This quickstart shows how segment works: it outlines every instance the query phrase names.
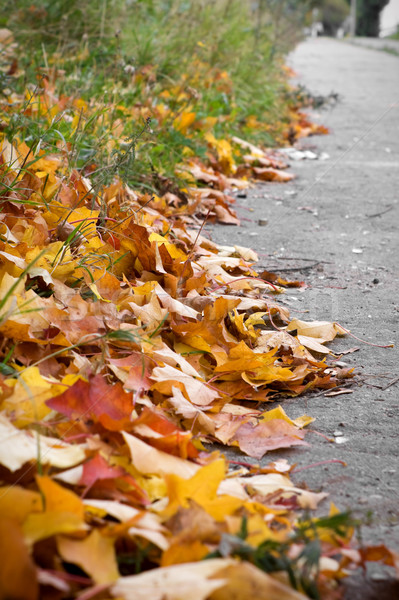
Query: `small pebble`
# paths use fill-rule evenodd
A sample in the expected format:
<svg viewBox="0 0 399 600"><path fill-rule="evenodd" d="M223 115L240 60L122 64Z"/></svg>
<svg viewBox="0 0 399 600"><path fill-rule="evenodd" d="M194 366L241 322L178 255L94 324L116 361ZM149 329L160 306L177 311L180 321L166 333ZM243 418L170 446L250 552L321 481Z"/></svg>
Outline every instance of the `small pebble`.
<svg viewBox="0 0 399 600"><path fill-rule="evenodd" d="M382 573L375 573L371 575L370 574L370 579L372 579L374 581L383 581L387 580L387 576Z"/></svg>

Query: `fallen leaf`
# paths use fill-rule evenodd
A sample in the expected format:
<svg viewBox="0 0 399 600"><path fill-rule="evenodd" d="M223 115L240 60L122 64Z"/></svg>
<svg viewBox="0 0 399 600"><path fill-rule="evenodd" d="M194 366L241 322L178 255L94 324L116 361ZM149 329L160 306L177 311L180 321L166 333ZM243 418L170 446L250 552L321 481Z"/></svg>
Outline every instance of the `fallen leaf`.
<svg viewBox="0 0 399 600"><path fill-rule="evenodd" d="M93 580L97 584L108 584L112 583L118 579L119 573L115 553L113 538L103 534L98 529L94 529L84 540L76 540L63 536L57 536L57 548L63 560L81 567Z"/></svg>
<svg viewBox="0 0 399 600"><path fill-rule="evenodd" d="M335 390L324 394L324 397L332 397L340 395L349 394L353 393L354 391L355 390L347 389L337 389Z"/></svg>
<svg viewBox="0 0 399 600"><path fill-rule="evenodd" d="M247 423L240 426L233 439L239 445L240 449L248 455L255 458L260 459L269 451L281 448L288 448L294 446L308 446L309 444L303 440L305 433L282 419L274 419L270 421L261 423L255 426L250 423Z"/></svg>
<svg viewBox="0 0 399 600"><path fill-rule="evenodd" d="M78 496L45 476L39 477L38 475L37 480L44 502L44 506L42 511L29 514L23 525L23 532L27 543L31 545L40 540L42 540L57 534L66 534L85 531L86 527L84 520L84 509L83 504Z"/></svg>
<svg viewBox="0 0 399 600"><path fill-rule="evenodd" d="M107 384L105 378L100 375L96 375L89 378L89 382L79 378L68 390L46 402L47 406L73 419L80 419L85 422L93 419L98 420L107 430L116 431L128 427L131 423L131 416L133 409L132 395L124 391L121 384L117 383L113 385Z"/></svg>
<svg viewBox="0 0 399 600"><path fill-rule="evenodd" d="M176 474L184 478L188 478L194 475L199 468L196 464L172 455L152 447L134 436L125 432L122 432L124 438L131 454L132 463L139 473L150 474Z"/></svg>
<svg viewBox="0 0 399 600"><path fill-rule="evenodd" d="M331 341L338 335L345 335L346 331L337 323L324 321L317 321L307 322L296 319L292 319L287 327L287 332L294 332L298 335L315 338L325 341Z"/></svg>
<svg viewBox="0 0 399 600"><path fill-rule="evenodd" d="M277 169L261 167L254 167L253 170L255 177L260 180L265 181L286 182L291 181L294 177L294 175Z"/></svg>
<svg viewBox="0 0 399 600"><path fill-rule="evenodd" d="M0 463L11 471L14 472L27 463L33 461L46 465L50 465L59 468L67 468L75 465L83 461L86 455L83 447L78 445L70 445L56 438L45 437L37 432L26 431L22 431L14 427L4 415L0 415Z"/></svg>
<svg viewBox="0 0 399 600"><path fill-rule="evenodd" d="M242 562L235 565L228 565L215 576L219 577L223 577L226 581L224 585L214 591L210 596L210 600L247 600L254 597L258 600L305 600L306 596L294 590L270 575L247 562Z"/></svg>
<svg viewBox="0 0 399 600"><path fill-rule="evenodd" d="M167 395L172 394L172 388L181 386L185 390L188 397L193 404L200 406L207 406L219 397L218 392L213 390L202 381L189 376L175 368L168 365L162 367L154 367L151 377L156 383L153 388Z"/></svg>
<svg viewBox="0 0 399 600"><path fill-rule="evenodd" d="M111 589L113 595L128 600L174 600L181 600L186 597L192 600L206 600L212 592L220 587L225 583L225 579L217 577L217 573L225 567L238 564L232 559L213 559L192 563L188 563L181 565L175 565L158 569L154 569L148 572L137 575L120 578ZM212 575L216 578L211 579Z"/></svg>
<svg viewBox="0 0 399 600"><path fill-rule="evenodd" d="M265 496L273 495L275 500L282 498L287 498L294 497L301 508L315 509L320 501L326 498L329 494L325 493L316 493L303 489L298 488L294 486L288 477L279 473L267 473L269 474L254 475L248 479L244 478L239 478L240 483L244 484L248 489L253 490Z"/></svg>
<svg viewBox="0 0 399 600"><path fill-rule="evenodd" d="M39 588L37 578L37 570L27 547L20 527L16 522L2 516L0 519L0 538L2 542L0 545L0 597L5 600L11 599L38 600L39 596Z"/></svg>

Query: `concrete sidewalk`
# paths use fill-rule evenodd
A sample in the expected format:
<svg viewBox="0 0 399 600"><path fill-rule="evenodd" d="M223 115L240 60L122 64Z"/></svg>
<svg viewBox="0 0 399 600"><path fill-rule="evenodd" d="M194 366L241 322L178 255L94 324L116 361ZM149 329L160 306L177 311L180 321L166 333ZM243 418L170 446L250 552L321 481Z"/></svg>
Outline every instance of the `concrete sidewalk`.
<svg viewBox="0 0 399 600"><path fill-rule="evenodd" d="M354 37L353 39L347 38L341 41L344 42L349 43L371 49L378 50L395 53L399 55L399 40L395 40L387 38Z"/></svg>
<svg viewBox="0 0 399 600"><path fill-rule="evenodd" d="M240 228L208 227L214 239L220 243L250 246L262 254L261 265L269 270L280 270L289 277L303 279L311 286L303 292L288 290L284 300L297 318L335 320L369 343L384 344L395 343L395 348L385 349L363 344L349 337L334 343L336 352L359 346L359 351L344 356L341 360L357 369L359 383L351 394L333 397L319 395L284 400L283 405L289 416L296 417L304 413L316 417L315 429L336 441L331 443L313 433L307 436L312 448L268 454L264 461L281 455L301 466L338 458L348 463L345 468L335 463L303 470L295 477L296 483L306 483L311 489L328 491L331 499L341 510L350 509L364 519L363 536L368 543L383 543L399 551L399 382L392 383L399 374L398 334L399 304L399 57L324 38L315 38L300 44L289 58L289 63L296 71L299 81L315 94L337 93L341 99L336 105L313 115L314 119L330 127L331 135L304 139L300 145L329 155L328 161L305 160L292 163L291 170L298 178L288 184L266 184L249 193L246 199L238 200L244 207L238 212L247 219ZM399 588L387 588L378 578L389 577L389 569L371 570L371 578L348 587L347 600L399 597ZM259 218L269 219L266 227L257 224ZM310 260L320 263L313 268Z"/></svg>

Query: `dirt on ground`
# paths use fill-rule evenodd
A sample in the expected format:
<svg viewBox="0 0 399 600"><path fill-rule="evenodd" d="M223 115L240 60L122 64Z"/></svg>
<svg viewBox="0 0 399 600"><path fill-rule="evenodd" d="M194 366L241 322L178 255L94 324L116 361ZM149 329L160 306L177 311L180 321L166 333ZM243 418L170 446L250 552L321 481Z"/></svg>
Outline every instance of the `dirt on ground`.
<svg viewBox="0 0 399 600"><path fill-rule="evenodd" d="M325 436L309 433L307 437L312 447L268 454L263 461L282 455L300 467L334 459L344 461L347 467L333 462L300 471L294 478L295 482L330 493L329 498L342 510L349 509L364 522L361 530L364 541L373 544L383 543L399 551L399 370L398 365L399 271L399 56L318 37L302 43L289 58L289 64L296 71L297 80L316 96L333 94L327 106L312 115L313 119L329 127L331 135L307 138L297 144L299 148L312 151L319 158L290 161L295 180L287 184L265 184L237 197L237 209L242 219L241 227L207 226L213 239L220 244L250 246L260 254L259 266L293 279L305 280L307 289L291 289L278 300L290 307L292 316L306 320L332 320L338 322L367 343L384 345L395 344L395 348L381 348L363 343L349 336L334 342L332 348L337 353L360 348L343 356L340 361L356 368L356 379L348 394L326 397L324 392L282 401L285 411L293 418L305 413L317 418L313 428ZM385 581L392 575L388 569L372 566L365 577L357 575L347 583L346 600L392 599L399 597L399 585Z"/></svg>

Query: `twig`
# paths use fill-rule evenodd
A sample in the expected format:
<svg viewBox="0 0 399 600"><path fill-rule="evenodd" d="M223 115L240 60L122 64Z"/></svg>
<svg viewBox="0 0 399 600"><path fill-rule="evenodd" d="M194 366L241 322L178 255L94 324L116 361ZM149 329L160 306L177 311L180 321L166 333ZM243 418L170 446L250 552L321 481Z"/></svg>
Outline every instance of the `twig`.
<svg viewBox="0 0 399 600"><path fill-rule="evenodd" d="M328 464L337 463L341 464L343 466L347 466L347 465L344 461L337 459L329 459L304 466L300 467L295 467L292 471L293 475L301 471L311 468Z"/></svg>
<svg viewBox="0 0 399 600"><path fill-rule="evenodd" d="M393 209L393 205L391 205L384 210L380 212L374 214L368 215L366 214L365 216L368 218L374 218L382 215L388 212Z"/></svg>
<svg viewBox="0 0 399 600"><path fill-rule="evenodd" d="M388 344L384 345L376 344L366 341L356 336L347 329L338 323L337 324L338 326L345 331L346 334L363 343L364 344L375 347L384 348L394 348L394 344Z"/></svg>
<svg viewBox="0 0 399 600"><path fill-rule="evenodd" d="M389 382L386 386L381 388L383 392L384 391L385 391L394 385L399 382L399 376Z"/></svg>
<svg viewBox="0 0 399 600"><path fill-rule="evenodd" d="M292 272L299 271L310 270L320 264L320 262L318 261L311 265L304 266L300 267L282 268L278 266L273 267L269 267L268 270L271 269L276 269L279 273L282 272ZM257 268L259 268L260 267L256 264ZM260 268L263 268L262 265Z"/></svg>
<svg viewBox="0 0 399 600"><path fill-rule="evenodd" d="M310 262L314 261L314 258L293 257L284 257L274 256L272 257L278 260L298 260ZM333 264L333 262L331 261L318 261L319 264Z"/></svg>

